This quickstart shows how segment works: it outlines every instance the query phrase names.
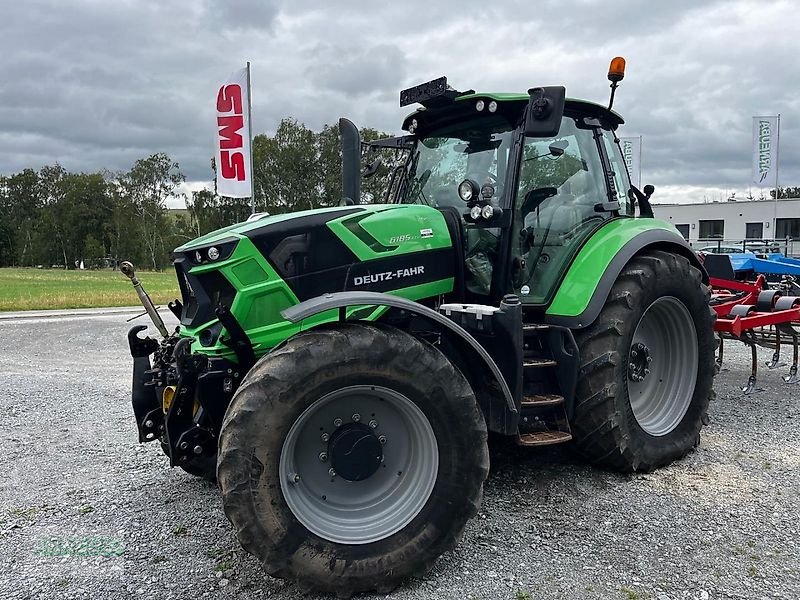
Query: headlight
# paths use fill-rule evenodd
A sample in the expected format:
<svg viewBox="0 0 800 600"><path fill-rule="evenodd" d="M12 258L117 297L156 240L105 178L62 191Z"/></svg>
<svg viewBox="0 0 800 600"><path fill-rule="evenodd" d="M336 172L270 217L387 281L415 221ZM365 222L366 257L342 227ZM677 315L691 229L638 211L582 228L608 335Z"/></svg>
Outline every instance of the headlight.
<svg viewBox="0 0 800 600"><path fill-rule="evenodd" d="M481 197L485 199L490 199L494 196L495 192L495 187L488 183L481 186Z"/></svg>
<svg viewBox="0 0 800 600"><path fill-rule="evenodd" d="M408 129L409 133L414 134L418 126L418 122L416 119L412 119L409 125Z"/></svg>
<svg viewBox="0 0 800 600"><path fill-rule="evenodd" d="M484 100L478 100L476 103L476 110L478 111L482 111L484 108L485 104Z"/></svg>
<svg viewBox="0 0 800 600"><path fill-rule="evenodd" d="M470 216L473 221L474 221L480 218L481 214L481 207L477 206L473 206L470 210Z"/></svg>
<svg viewBox="0 0 800 600"><path fill-rule="evenodd" d="M488 110L490 113L494 113L497 109L497 105L498 106L496 101L493 100L489 102L488 106Z"/></svg>
<svg viewBox="0 0 800 600"><path fill-rule="evenodd" d="M476 193L476 186L470 179L466 179L460 183L458 187L458 192L459 196L464 202L468 202L472 200Z"/></svg>
<svg viewBox="0 0 800 600"><path fill-rule="evenodd" d="M490 205L484 205L481 211L481 216L485 219L491 219L494 213L494 208Z"/></svg>
<svg viewBox="0 0 800 600"><path fill-rule="evenodd" d="M228 259L232 254L238 243L238 239L231 238L227 238L216 242L212 245L199 247L195 249L188 250L184 256L190 259L194 264L198 265L207 264L211 262L219 262Z"/></svg>

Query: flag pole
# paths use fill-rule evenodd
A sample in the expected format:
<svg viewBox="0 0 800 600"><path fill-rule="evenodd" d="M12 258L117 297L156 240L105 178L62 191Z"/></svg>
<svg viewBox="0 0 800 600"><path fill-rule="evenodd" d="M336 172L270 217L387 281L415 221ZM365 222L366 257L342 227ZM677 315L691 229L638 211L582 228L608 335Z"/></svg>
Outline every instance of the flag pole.
<svg viewBox="0 0 800 600"><path fill-rule="evenodd" d="M642 184L642 151L643 137L641 134L639 137L640 141L639 148L639 166L638 164L639 170L639 174L638 178L640 187Z"/></svg>
<svg viewBox="0 0 800 600"><path fill-rule="evenodd" d="M247 61L247 82L248 94L247 98L248 106L248 132L250 152L250 157L251 195L250 202L251 214L255 214L255 186L253 152L252 119L252 100L251 77L250 61Z"/></svg>
<svg viewBox="0 0 800 600"><path fill-rule="evenodd" d="M773 229L773 239L777 239L777 211L779 192L779 150L780 128L780 113L778 113L776 121L776 144L775 159L776 157L775 166L775 193L774 206Z"/></svg>

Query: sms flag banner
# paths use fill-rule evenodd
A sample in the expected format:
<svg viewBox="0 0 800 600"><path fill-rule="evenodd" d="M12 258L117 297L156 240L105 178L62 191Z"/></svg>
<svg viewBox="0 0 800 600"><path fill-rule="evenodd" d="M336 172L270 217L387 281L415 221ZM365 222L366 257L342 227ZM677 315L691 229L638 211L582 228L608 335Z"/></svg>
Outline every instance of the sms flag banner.
<svg viewBox="0 0 800 600"><path fill-rule="evenodd" d="M216 101L217 121L217 130L215 156L216 168L217 192L220 196L239 198L252 197L253 192L251 150L250 119L250 92L249 67L233 72L226 82L219 88Z"/></svg>

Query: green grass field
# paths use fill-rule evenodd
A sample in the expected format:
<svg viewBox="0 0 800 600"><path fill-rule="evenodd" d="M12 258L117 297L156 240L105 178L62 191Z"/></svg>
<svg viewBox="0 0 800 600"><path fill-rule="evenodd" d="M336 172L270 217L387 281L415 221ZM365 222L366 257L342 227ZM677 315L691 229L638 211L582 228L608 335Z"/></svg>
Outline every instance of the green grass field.
<svg viewBox="0 0 800 600"><path fill-rule="evenodd" d="M139 304L138 298L129 280L118 271L101 270L93 271L36 269L30 268L0 268L0 311L134 306ZM163 305L180 296L174 271L167 270L163 272L137 272L138 277L156 305Z"/></svg>

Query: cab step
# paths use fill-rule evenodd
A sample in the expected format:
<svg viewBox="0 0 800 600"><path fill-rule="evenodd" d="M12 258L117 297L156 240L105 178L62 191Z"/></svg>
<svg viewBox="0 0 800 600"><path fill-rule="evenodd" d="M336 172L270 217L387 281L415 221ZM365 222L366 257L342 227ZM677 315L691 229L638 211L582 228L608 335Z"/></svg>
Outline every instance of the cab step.
<svg viewBox="0 0 800 600"><path fill-rule="evenodd" d="M564 404L564 397L556 394L539 394L533 395L523 396L521 403L522 408L528 407L535 408L556 406Z"/></svg>
<svg viewBox="0 0 800 600"><path fill-rule="evenodd" d="M567 442L572 439L572 433L560 431L543 431L519 434L517 441L518 445L523 446L541 446L558 444Z"/></svg>
<svg viewBox="0 0 800 600"><path fill-rule="evenodd" d="M523 358L523 367L528 368L541 368L557 366L557 362L551 359L531 358Z"/></svg>

